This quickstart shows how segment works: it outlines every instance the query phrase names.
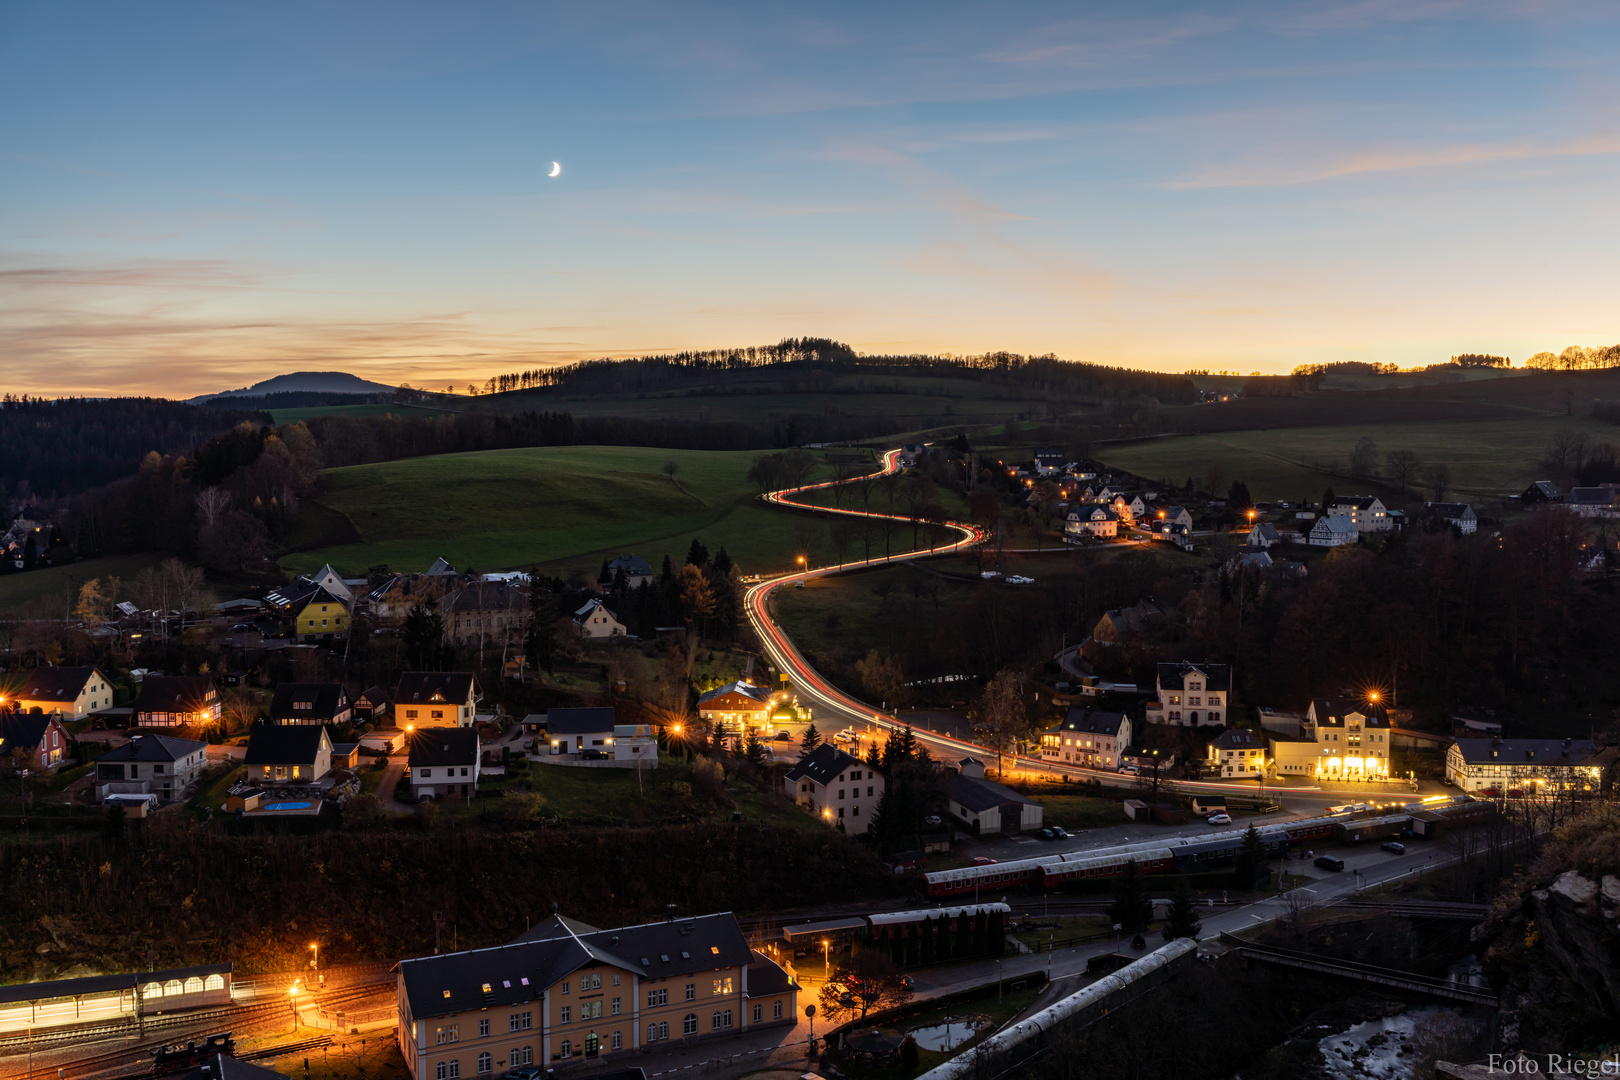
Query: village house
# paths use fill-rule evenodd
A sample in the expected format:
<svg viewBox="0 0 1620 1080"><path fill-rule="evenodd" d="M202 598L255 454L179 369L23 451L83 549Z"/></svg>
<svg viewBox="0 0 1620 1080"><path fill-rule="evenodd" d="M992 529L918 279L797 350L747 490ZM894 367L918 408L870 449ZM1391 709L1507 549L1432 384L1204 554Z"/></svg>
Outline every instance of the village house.
<svg viewBox="0 0 1620 1080"><path fill-rule="evenodd" d="M2 712L0 716L0 762L11 768L25 768L38 773L54 770L63 762L69 752L71 737L64 727L60 716L56 714Z"/></svg>
<svg viewBox="0 0 1620 1080"><path fill-rule="evenodd" d="M1041 736L1041 755L1044 760L1076 764L1100 768L1116 769L1122 764L1121 755L1131 742L1132 727L1130 719L1123 713L1087 708L1070 708L1063 722L1043 732Z"/></svg>
<svg viewBox="0 0 1620 1080"><path fill-rule="evenodd" d="M1620 492L1620 487L1610 484L1605 485L1572 488L1564 500L1566 506L1577 515L1584 517L1611 517L1617 515L1616 497Z"/></svg>
<svg viewBox="0 0 1620 1080"><path fill-rule="evenodd" d="M381 686L371 686L353 699L352 706L352 719L358 723L374 723L386 719L389 708L389 695Z"/></svg>
<svg viewBox="0 0 1620 1080"><path fill-rule="evenodd" d="M425 727L470 727L476 720L476 705L483 697L475 674L463 672L412 672L402 674L394 695L395 724L408 730Z"/></svg>
<svg viewBox="0 0 1620 1080"><path fill-rule="evenodd" d="M1101 538L1113 538L1117 536L1119 521L1119 516L1115 511L1102 506L1091 506L1072 511L1067 515L1065 532L1071 539L1089 535Z"/></svg>
<svg viewBox="0 0 1620 1080"><path fill-rule="evenodd" d="M1129 608L1110 609L1101 616L1092 631L1091 639L1101 646L1116 646L1132 636L1140 635L1152 624L1163 618L1165 611L1164 607L1152 598L1148 596Z"/></svg>
<svg viewBox="0 0 1620 1080"><path fill-rule="evenodd" d="M853 756L831 743L824 743L798 761L782 776L783 793L802 809L826 823L849 833L868 832L871 818L882 796L886 777L881 770Z"/></svg>
<svg viewBox="0 0 1620 1080"><path fill-rule="evenodd" d="M1035 470L1039 476L1045 477L1050 476L1061 471L1067 462L1067 454L1063 450L1056 448L1043 448L1035 450L1034 459Z"/></svg>
<svg viewBox="0 0 1620 1080"><path fill-rule="evenodd" d="M757 730L767 727L774 702L772 693L767 689L743 680L738 680L701 694L697 703L700 718L713 724L720 730L744 734L749 726Z"/></svg>
<svg viewBox="0 0 1620 1080"><path fill-rule="evenodd" d="M553 708L545 717L546 736L552 755L576 757L588 760L608 760L630 767L657 768L657 741L649 724L619 724L615 708L609 707L582 707L578 708Z"/></svg>
<svg viewBox="0 0 1620 1080"><path fill-rule="evenodd" d="M1395 526L1386 507L1376 496L1339 496L1323 509L1323 517L1342 516L1348 517L1359 533L1388 532Z"/></svg>
<svg viewBox="0 0 1620 1080"><path fill-rule="evenodd" d="M1521 505L1527 508L1546 503L1561 503L1565 500L1563 492L1552 481L1535 481L1519 496Z"/></svg>
<svg viewBox="0 0 1620 1080"><path fill-rule="evenodd" d="M1207 761L1222 778L1238 778L1263 776L1266 768L1267 752L1267 741L1260 733L1238 729L1229 729L1218 736L1206 746Z"/></svg>
<svg viewBox="0 0 1620 1080"><path fill-rule="evenodd" d="M1148 703L1145 717L1148 723L1172 724L1195 727L1202 725L1225 726L1230 685L1230 670L1226 664L1195 664L1184 661L1156 664L1157 701Z"/></svg>
<svg viewBox="0 0 1620 1080"><path fill-rule="evenodd" d="M66 721L80 720L95 710L111 706L113 702L111 682L96 667L44 667L26 672L23 684L6 698L0 698L0 705L13 704L22 712L60 713Z"/></svg>
<svg viewBox="0 0 1620 1080"><path fill-rule="evenodd" d="M1466 503L1448 503L1424 502L1425 513L1431 527L1454 528L1464 535L1472 534L1477 531L1478 519L1471 505Z"/></svg>
<svg viewBox="0 0 1620 1080"><path fill-rule="evenodd" d="M976 835L1015 835L1022 831L1037 830L1042 827L1044 809L1041 804L1005 786L985 778L983 761L966 757L958 765L958 770L946 780L947 812L960 821Z"/></svg>
<svg viewBox="0 0 1620 1080"><path fill-rule="evenodd" d="M381 629L398 629L402 627L412 608L419 604L431 602L436 604L456 582L453 576L444 574L393 575L380 582L367 593L370 619L374 627Z"/></svg>
<svg viewBox="0 0 1620 1080"><path fill-rule="evenodd" d="M1351 519L1344 515L1318 517L1313 524L1306 541L1310 546L1327 547L1335 547L1353 545L1359 540L1359 532Z"/></svg>
<svg viewBox="0 0 1620 1080"><path fill-rule="evenodd" d="M468 584L447 595L439 607L444 622L446 639L465 648L513 646L521 643L531 619L528 595L504 582L479 581Z"/></svg>
<svg viewBox="0 0 1620 1080"><path fill-rule="evenodd" d="M1139 495L1131 497L1126 506L1131 522L1140 521L1147 512L1147 502Z"/></svg>
<svg viewBox="0 0 1620 1080"><path fill-rule="evenodd" d="M333 745L325 728L320 726L282 726L272 723L260 723L252 727L244 761L249 779L259 784L311 784L319 782L332 769Z"/></svg>
<svg viewBox="0 0 1620 1080"><path fill-rule="evenodd" d="M270 723L277 725L344 725L352 720L352 708L345 688L339 683L281 683L275 690L269 712Z"/></svg>
<svg viewBox="0 0 1620 1080"><path fill-rule="evenodd" d="M208 727L219 723L222 712L221 701L212 680L207 676L170 676L146 675L142 683L140 693L133 705L132 726L140 728L161 727Z"/></svg>
<svg viewBox="0 0 1620 1080"><path fill-rule="evenodd" d="M1272 771L1275 775L1327 779L1352 780L1388 777L1390 766L1390 724L1387 712L1379 703L1326 698L1313 700L1299 725L1299 733L1274 732L1271 738Z"/></svg>
<svg viewBox="0 0 1620 1080"><path fill-rule="evenodd" d="M481 756L481 744L477 731L470 728L429 728L415 731L409 738L408 766L411 794L416 798L470 797L477 793Z"/></svg>
<svg viewBox="0 0 1620 1080"><path fill-rule="evenodd" d="M555 914L508 945L402 961L398 966L398 1043L412 1080L472 1080L528 1065L543 1071L557 1064L597 1063L658 1047L796 1023L798 988L787 971L750 946L732 913L678 919L672 909L664 921L604 930Z"/></svg>
<svg viewBox="0 0 1620 1080"><path fill-rule="evenodd" d="M1466 792L1497 794L1517 792L1536 793L1545 791L1594 790L1601 784L1603 768L1589 760L1598 752L1593 740L1458 738L1447 751L1446 780Z"/></svg>
<svg viewBox="0 0 1620 1080"><path fill-rule="evenodd" d="M294 620L294 632L299 642L340 640L346 637L350 627L350 615L348 606L337 596L324 588L317 588L298 610Z"/></svg>
<svg viewBox="0 0 1620 1080"><path fill-rule="evenodd" d="M150 793L166 804L180 798L201 772L206 762L206 744L200 741L158 734L135 735L129 741L102 754L95 761L98 800L104 801L109 794Z"/></svg>
<svg viewBox="0 0 1620 1080"><path fill-rule="evenodd" d="M627 636L627 627L598 599L593 598L575 612L573 618L582 638L589 640L599 640Z"/></svg>
<svg viewBox="0 0 1620 1080"><path fill-rule="evenodd" d="M1159 519L1163 525L1170 527L1179 527L1183 530L1190 532L1193 527L1193 519L1188 509L1183 506L1172 506L1160 515Z"/></svg>
<svg viewBox="0 0 1620 1080"><path fill-rule="evenodd" d="M626 587L633 589L638 588L653 581L655 574L654 568L637 554L623 554L608 562L605 575L598 583L605 587L611 586L619 575L623 574Z"/></svg>
<svg viewBox="0 0 1620 1080"><path fill-rule="evenodd" d="M1246 539L1247 546L1257 548L1269 548L1281 543L1281 536L1273 523L1265 522L1259 522L1252 527Z"/></svg>

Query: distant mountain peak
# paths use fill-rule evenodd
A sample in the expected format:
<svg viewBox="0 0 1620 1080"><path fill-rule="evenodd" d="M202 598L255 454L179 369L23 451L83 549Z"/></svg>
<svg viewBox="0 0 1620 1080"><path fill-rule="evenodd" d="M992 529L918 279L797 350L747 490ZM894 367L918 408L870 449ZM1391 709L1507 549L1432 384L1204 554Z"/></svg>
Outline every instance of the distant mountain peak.
<svg viewBox="0 0 1620 1080"><path fill-rule="evenodd" d="M336 394L369 394L393 392L397 387L364 379L346 372L326 372L304 371L279 375L244 388L201 395L191 400L197 402L229 397L256 397L283 392L310 392Z"/></svg>

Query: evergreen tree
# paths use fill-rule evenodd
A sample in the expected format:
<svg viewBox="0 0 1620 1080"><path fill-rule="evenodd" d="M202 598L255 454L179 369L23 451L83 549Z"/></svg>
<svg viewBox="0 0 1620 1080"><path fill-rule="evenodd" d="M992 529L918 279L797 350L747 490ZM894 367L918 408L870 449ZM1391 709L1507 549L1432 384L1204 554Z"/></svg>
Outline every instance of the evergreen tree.
<svg viewBox="0 0 1620 1080"><path fill-rule="evenodd" d="M920 964L927 965L934 963L936 959L935 950L935 935L936 925L933 917L925 917L919 925L919 932L921 936L920 951Z"/></svg>
<svg viewBox="0 0 1620 1080"><path fill-rule="evenodd" d="M660 574L660 580L666 584L673 582L675 576L672 563L668 554L666 553L663 558Z"/></svg>
<svg viewBox="0 0 1620 1080"><path fill-rule="evenodd" d="M865 760L866 764L875 768L881 766L881 759L882 755L881 750L876 741L874 740L867 749Z"/></svg>
<svg viewBox="0 0 1620 1080"><path fill-rule="evenodd" d="M605 556L598 575L597 582L605 586L610 580L612 576L610 572L610 561Z"/></svg>
<svg viewBox="0 0 1620 1080"><path fill-rule="evenodd" d="M1232 882L1233 888L1247 890L1256 888L1261 870L1264 864L1262 843L1257 829L1251 824L1245 834L1235 861Z"/></svg>
<svg viewBox="0 0 1620 1080"><path fill-rule="evenodd" d="M801 739L800 759L806 757L822 743L821 737L814 723L812 721L808 726Z"/></svg>
<svg viewBox="0 0 1620 1080"><path fill-rule="evenodd" d="M1192 889L1185 878L1179 878L1167 916L1167 921L1163 931L1164 940L1171 941L1184 937L1196 939L1202 928L1201 922L1197 919Z"/></svg>
<svg viewBox="0 0 1620 1080"><path fill-rule="evenodd" d="M435 601L427 600L413 605L406 618L402 632L403 649L406 668L418 671L443 670L445 658L444 628L442 616L438 614Z"/></svg>
<svg viewBox="0 0 1620 1080"><path fill-rule="evenodd" d="M760 740L756 729L750 728L745 739L743 751L745 757L752 765L761 766L765 763L765 746Z"/></svg>
<svg viewBox="0 0 1620 1080"><path fill-rule="evenodd" d="M686 559L686 564L696 566L701 568L707 565L709 561L709 554L705 544L699 538L694 538L689 549Z"/></svg>
<svg viewBox="0 0 1620 1080"><path fill-rule="evenodd" d="M976 911L972 919L970 951L972 955L979 956L985 955L987 950L987 920L983 911Z"/></svg>
<svg viewBox="0 0 1620 1080"><path fill-rule="evenodd" d="M1231 485L1228 498L1229 504L1237 510L1244 511L1253 506L1253 502L1247 484L1240 480L1235 480Z"/></svg>
<svg viewBox="0 0 1620 1080"><path fill-rule="evenodd" d="M554 599L550 591L542 587L536 567L531 567L529 604L530 620L525 636L525 651L527 663L537 672L543 670L549 673L554 671L557 646Z"/></svg>
<svg viewBox="0 0 1620 1080"><path fill-rule="evenodd" d="M991 955L1000 955L1004 953L1006 944L1006 935L1003 914L999 909L994 909L989 912L987 923L987 944Z"/></svg>
<svg viewBox="0 0 1620 1080"><path fill-rule="evenodd" d="M1127 933L1134 933L1148 926L1152 920L1153 911L1151 898L1146 894L1136 861L1131 859L1126 865L1118 880L1114 893L1114 900L1107 910L1108 919Z"/></svg>
<svg viewBox="0 0 1620 1080"><path fill-rule="evenodd" d="M714 556L710 565L717 575L724 577L728 575L733 566L733 562L723 545Z"/></svg>
<svg viewBox="0 0 1620 1080"><path fill-rule="evenodd" d="M1335 494L1333 489L1330 485L1324 492L1321 507L1321 513L1325 516L1329 507L1335 498Z"/></svg>

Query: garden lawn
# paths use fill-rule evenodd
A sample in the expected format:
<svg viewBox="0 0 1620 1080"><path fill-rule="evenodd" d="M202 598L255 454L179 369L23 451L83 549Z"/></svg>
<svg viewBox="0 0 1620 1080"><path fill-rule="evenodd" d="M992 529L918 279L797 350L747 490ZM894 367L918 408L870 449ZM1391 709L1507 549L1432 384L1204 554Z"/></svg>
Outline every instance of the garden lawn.
<svg viewBox="0 0 1620 1080"><path fill-rule="evenodd" d="M64 612L76 601L79 587L93 578L112 576L121 578L127 583L143 569L156 565L163 557L157 553L89 559L64 566L0 574L0 611L9 611L35 601L46 600L65 602Z"/></svg>

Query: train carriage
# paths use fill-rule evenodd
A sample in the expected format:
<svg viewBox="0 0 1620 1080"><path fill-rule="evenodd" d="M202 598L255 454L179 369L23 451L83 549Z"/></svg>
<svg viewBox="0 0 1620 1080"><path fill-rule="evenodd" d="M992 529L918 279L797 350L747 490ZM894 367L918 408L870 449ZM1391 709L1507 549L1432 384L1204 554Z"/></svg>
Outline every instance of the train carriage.
<svg viewBox="0 0 1620 1080"><path fill-rule="evenodd" d="M1077 853L1060 857L1063 861L1043 866L1043 883L1048 888L1058 888L1065 880L1078 880L1114 876L1124 873L1126 865L1133 861L1137 863L1139 873L1152 874L1169 872L1174 867L1174 852L1167 845L1119 853Z"/></svg>

